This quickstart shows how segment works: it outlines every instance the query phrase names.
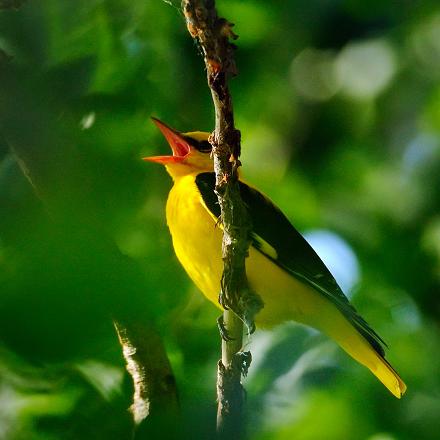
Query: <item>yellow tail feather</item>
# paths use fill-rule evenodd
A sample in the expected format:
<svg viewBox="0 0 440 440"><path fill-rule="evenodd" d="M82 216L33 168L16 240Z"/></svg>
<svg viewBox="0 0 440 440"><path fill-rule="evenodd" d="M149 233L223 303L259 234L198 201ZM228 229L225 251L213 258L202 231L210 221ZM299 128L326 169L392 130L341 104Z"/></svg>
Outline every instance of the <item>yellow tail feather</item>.
<svg viewBox="0 0 440 440"><path fill-rule="evenodd" d="M369 369L390 392L396 397L400 399L407 389L406 385L387 360L377 353L364 337L358 333L347 321L347 323L351 328L350 334L347 334L347 328L343 335L331 335L347 353L357 361Z"/></svg>
<svg viewBox="0 0 440 440"><path fill-rule="evenodd" d="M405 384L386 360L381 356L375 350L336 306L332 301L322 294L294 277L257 249L250 247L246 265L246 269L250 285L261 297L265 305L261 312L256 317L257 327L268 328L290 320L302 323L318 329L333 339L352 357L371 371L396 397L400 398L406 390ZM200 201L200 195L194 182L194 175L178 178L170 194L167 205L167 221L172 234L174 248L177 256L191 278L208 299L218 306L218 290L223 268L221 253L222 230L215 226L215 220ZM267 256L274 252L273 259L277 258L275 249L265 248Z"/></svg>

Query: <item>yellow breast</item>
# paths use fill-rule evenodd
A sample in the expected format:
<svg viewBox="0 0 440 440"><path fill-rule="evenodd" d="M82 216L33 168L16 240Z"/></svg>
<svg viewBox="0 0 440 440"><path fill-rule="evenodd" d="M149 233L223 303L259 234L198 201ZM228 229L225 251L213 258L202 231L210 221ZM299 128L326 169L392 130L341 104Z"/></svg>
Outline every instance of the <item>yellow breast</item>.
<svg viewBox="0 0 440 440"><path fill-rule="evenodd" d="M218 296L222 269L221 248L222 232L208 212L204 208L201 201L201 197L196 186L194 175L186 175L176 180L168 198L166 210L167 221L172 237L175 253L185 270L196 285L205 295L209 300L218 306Z"/></svg>
<svg viewBox="0 0 440 440"><path fill-rule="evenodd" d="M194 174L177 178L168 198L166 211L168 224L172 237L175 252L180 262L192 280L209 300L219 307L218 300L223 263L221 256L222 231L203 204L201 196L196 186ZM277 266L257 250L251 246L246 264L247 274L250 286L260 295L266 305L257 317L257 324L261 326L271 326L287 320L294 320L316 326L313 319L320 307L327 302L316 292L297 280Z"/></svg>

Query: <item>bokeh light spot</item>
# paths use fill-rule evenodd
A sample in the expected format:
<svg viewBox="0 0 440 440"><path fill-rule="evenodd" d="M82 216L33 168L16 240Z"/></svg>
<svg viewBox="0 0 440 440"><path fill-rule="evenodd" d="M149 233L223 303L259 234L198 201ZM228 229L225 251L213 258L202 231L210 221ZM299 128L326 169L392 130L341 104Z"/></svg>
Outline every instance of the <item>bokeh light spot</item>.
<svg viewBox="0 0 440 440"><path fill-rule="evenodd" d="M397 64L395 52L392 46L384 39L349 43L339 54L336 60L336 71L338 79L341 84L341 91L350 97L357 99L372 99L378 96L389 85L397 70Z"/></svg>
<svg viewBox="0 0 440 440"><path fill-rule="evenodd" d="M358 259L349 244L338 235L332 232L325 230L313 230L304 234L306 239L320 257L332 274L346 295L349 296L354 286L359 282L360 274Z"/></svg>
<svg viewBox="0 0 440 440"><path fill-rule="evenodd" d="M294 59L291 64L290 75L291 82L296 92L305 99L312 101L326 101L335 95L340 87L340 81L334 69L334 57L332 53L328 51L324 51L311 48L307 48L299 54Z"/></svg>

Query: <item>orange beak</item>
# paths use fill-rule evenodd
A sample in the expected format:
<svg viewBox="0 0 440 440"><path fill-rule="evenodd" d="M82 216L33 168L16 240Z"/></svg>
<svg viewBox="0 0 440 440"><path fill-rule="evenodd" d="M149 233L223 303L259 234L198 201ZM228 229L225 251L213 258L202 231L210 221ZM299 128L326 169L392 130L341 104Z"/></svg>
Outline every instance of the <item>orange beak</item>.
<svg viewBox="0 0 440 440"><path fill-rule="evenodd" d="M167 156L158 156L146 157L142 160L163 164L178 163L183 161L190 152L191 148L189 144L179 132L173 129L162 122L159 119L152 117L153 121L160 130L168 142L172 150L173 155Z"/></svg>

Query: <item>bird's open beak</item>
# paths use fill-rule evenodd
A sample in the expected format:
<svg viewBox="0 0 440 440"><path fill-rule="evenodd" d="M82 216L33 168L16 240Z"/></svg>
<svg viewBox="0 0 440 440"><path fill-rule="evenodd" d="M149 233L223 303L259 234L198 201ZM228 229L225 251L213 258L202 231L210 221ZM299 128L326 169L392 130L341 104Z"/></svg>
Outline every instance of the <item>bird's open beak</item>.
<svg viewBox="0 0 440 440"><path fill-rule="evenodd" d="M169 156L158 156L146 157L142 159L144 160L163 164L176 163L182 162L185 158L190 152L191 148L188 142L183 138L181 134L156 118L152 117L153 122L155 123L162 133L168 142L172 150L173 155Z"/></svg>

